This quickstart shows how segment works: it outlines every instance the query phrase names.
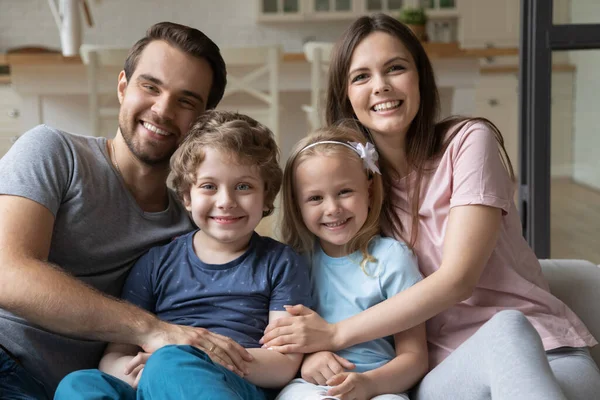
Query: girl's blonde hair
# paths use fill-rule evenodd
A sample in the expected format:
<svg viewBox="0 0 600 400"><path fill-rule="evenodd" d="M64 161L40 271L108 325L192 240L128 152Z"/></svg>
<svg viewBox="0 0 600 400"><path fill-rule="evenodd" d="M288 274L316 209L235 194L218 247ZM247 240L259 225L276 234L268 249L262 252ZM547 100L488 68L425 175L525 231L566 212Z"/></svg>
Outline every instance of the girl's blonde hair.
<svg viewBox="0 0 600 400"><path fill-rule="evenodd" d="M350 142L367 143L365 138L358 130L339 124L317 130L301 140L294 147L285 165L282 190L284 211L281 226L281 232L283 241L302 254L312 255L316 239L314 234L308 229L303 220L295 191L295 170L305 160L317 155L346 157L351 162L363 162L356 152L340 144L323 143L304 150L308 146L315 143L325 141ZM347 243L346 248L348 255L360 249L363 256L360 266L366 274L366 263L376 261L368 252L368 247L371 240L380 233L380 217L383 201L383 191L381 175L365 170L365 178L371 181L369 192L369 209L366 221L354 237Z"/></svg>

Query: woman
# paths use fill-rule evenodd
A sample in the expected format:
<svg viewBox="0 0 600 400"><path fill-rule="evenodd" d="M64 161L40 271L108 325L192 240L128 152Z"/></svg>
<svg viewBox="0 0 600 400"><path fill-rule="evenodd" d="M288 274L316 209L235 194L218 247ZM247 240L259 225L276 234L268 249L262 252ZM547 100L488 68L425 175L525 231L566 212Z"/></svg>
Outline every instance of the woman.
<svg viewBox="0 0 600 400"><path fill-rule="evenodd" d="M316 353L307 357L302 369L304 377L318 381L349 365L325 350L334 350L405 330L427 320L430 372L415 390L416 399L458 398L463 399L592 399L600 392L600 373L586 348L598 344L578 317L559 300L550 294L538 261L522 236L518 213L513 202L514 178L501 135L489 120L452 118L436 123L439 101L432 67L421 44L405 26L389 16L380 14L355 20L338 43L331 60L326 115L329 124L346 119L356 119L363 131L377 146L386 189L383 229L386 234L410 243L417 255L424 280L391 298L353 317L335 324L328 324L315 313L301 306L288 309L298 317L280 319L266 329L263 343L282 352Z"/></svg>

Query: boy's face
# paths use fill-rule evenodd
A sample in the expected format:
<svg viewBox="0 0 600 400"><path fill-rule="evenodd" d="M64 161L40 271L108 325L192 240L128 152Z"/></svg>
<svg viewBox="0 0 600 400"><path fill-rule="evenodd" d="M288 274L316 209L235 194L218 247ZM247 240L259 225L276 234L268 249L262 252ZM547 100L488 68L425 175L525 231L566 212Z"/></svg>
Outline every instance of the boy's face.
<svg viewBox="0 0 600 400"><path fill-rule="evenodd" d="M163 41L156 40L149 43L140 55L135 71L128 82L123 71L119 76L118 93L121 106L119 116L119 127L124 138L136 158L149 165L168 164L170 157L187 134L191 124L205 109L213 79L212 69L207 61L187 54Z"/></svg>
<svg viewBox="0 0 600 400"><path fill-rule="evenodd" d="M238 163L234 156L209 147L205 151L205 157L197 171L197 180L184 200L186 209L190 212L194 221L201 230L196 234L201 236L201 242L208 246L214 245L216 249L237 251L245 247L248 243L254 230L262 219L263 212L266 208L264 203L265 189L265 184L260 174L258 167Z"/></svg>

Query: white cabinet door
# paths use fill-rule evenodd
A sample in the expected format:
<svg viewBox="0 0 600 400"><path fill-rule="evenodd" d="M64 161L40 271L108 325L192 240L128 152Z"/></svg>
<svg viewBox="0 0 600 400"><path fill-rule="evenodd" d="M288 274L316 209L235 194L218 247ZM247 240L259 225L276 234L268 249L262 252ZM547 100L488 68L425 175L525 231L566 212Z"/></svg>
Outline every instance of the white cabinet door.
<svg viewBox="0 0 600 400"><path fill-rule="evenodd" d="M0 84L0 158L4 155L16 140L22 132L21 131L21 123L20 119L21 109L21 101L19 96L14 92L9 84Z"/></svg>
<svg viewBox="0 0 600 400"><path fill-rule="evenodd" d="M469 48L508 47L518 47L520 23L520 0L457 0L457 6L460 17L459 28L459 40L462 47Z"/></svg>
<svg viewBox="0 0 600 400"><path fill-rule="evenodd" d="M257 8L258 21L267 22L292 21L300 21L304 19L307 11L307 0L256 0Z"/></svg>

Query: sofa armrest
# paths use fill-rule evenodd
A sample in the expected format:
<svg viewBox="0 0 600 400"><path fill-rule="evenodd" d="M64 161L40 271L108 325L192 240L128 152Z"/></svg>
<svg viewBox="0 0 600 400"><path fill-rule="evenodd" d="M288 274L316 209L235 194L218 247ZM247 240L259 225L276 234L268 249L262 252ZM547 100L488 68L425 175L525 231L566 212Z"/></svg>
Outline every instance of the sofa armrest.
<svg viewBox="0 0 600 400"><path fill-rule="evenodd" d="M582 260L570 260L549 259L540 261L543 273L549 284L551 293L560 299L579 316L596 339L600 341L600 267L588 261ZM600 344L591 349L592 356L598 365L600 365Z"/></svg>

